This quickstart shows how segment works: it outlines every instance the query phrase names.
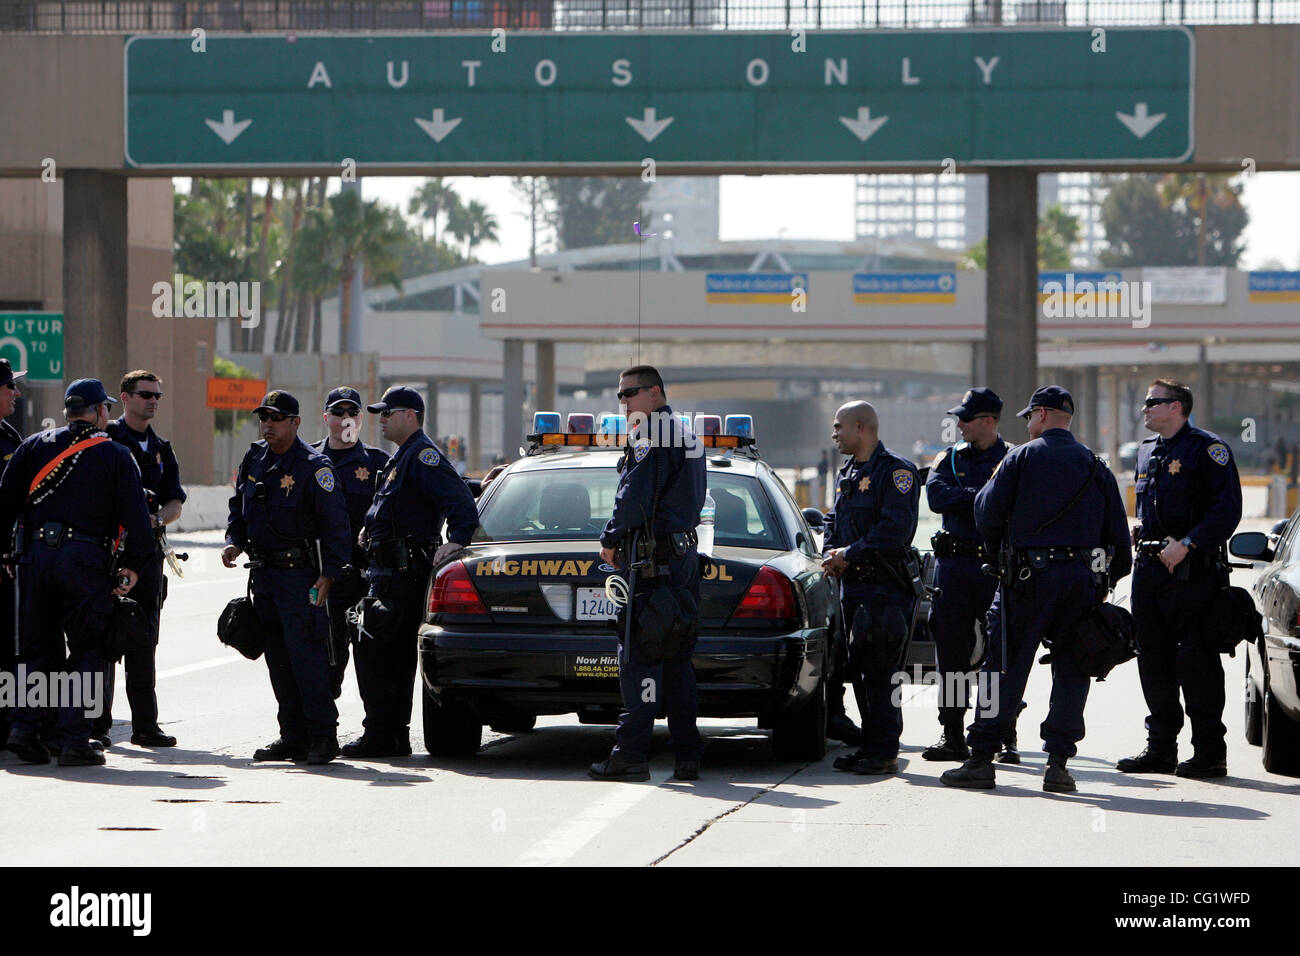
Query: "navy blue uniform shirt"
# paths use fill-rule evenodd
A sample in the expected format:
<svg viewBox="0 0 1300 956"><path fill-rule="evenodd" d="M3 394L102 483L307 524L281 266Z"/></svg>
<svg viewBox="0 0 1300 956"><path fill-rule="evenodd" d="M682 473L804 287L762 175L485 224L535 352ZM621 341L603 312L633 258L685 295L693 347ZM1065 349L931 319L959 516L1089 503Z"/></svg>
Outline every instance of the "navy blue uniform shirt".
<svg viewBox="0 0 1300 956"><path fill-rule="evenodd" d="M96 436L93 423L77 421L67 426L34 435L21 442L0 479L0 528L9 529L21 514L28 535L47 522L60 522L78 533L116 539L120 528L127 530L122 565L138 572L154 551L154 540L139 470L129 452L110 439L81 451L60 482L36 504L27 502L32 482L47 464L72 444L73 437Z"/></svg>
<svg viewBox="0 0 1300 956"><path fill-rule="evenodd" d="M630 437L622 462L622 469L612 514L599 539L603 548L614 548L632 530L644 527L654 510L652 531L657 540L674 533L690 531L697 527L705 499L707 484L703 446L666 404L648 416ZM663 491L656 508L653 501L657 475Z"/></svg>
<svg viewBox="0 0 1300 956"><path fill-rule="evenodd" d="M385 468L391 460L390 456L382 450L359 441L349 448L333 449L328 447L328 437L310 445L314 450L330 459L344 494L353 540L362 528L367 512L371 506Z"/></svg>
<svg viewBox="0 0 1300 956"><path fill-rule="evenodd" d="M1132 557L1125 510L1114 475L1102 464L1093 471L1096 455L1067 429L1052 427L1031 441L1009 450L988 483L976 494L975 517L980 535L990 550L996 550L1006 537L1015 549L1058 547L1090 548L1111 546L1115 550L1109 573L1112 585L1132 569ZM1087 482L1088 487L1068 512L1053 521Z"/></svg>
<svg viewBox="0 0 1300 956"><path fill-rule="evenodd" d="M988 449L980 451L967 442L961 442L943 451L936 457L927 477L926 486L927 501L931 510L941 515L943 529L967 542L976 543L980 540L974 517L975 496L988 480L1011 447L1000 435Z"/></svg>
<svg viewBox="0 0 1300 956"><path fill-rule="evenodd" d="M918 524L920 485L916 468L910 461L894 454L879 442L865 463L849 457L839 469L837 492L833 510L834 522L824 552L847 546L846 558L852 564L868 558L871 552L901 550L910 547Z"/></svg>
<svg viewBox="0 0 1300 956"><path fill-rule="evenodd" d="M304 547L314 551L314 540L320 538L323 577L337 578L350 556L350 534L344 497L328 458L318 454L298 437L283 455L275 456L264 439L252 444L240 465L234 493L230 500L226 542L245 550L252 549L262 553Z"/></svg>
<svg viewBox="0 0 1300 956"><path fill-rule="evenodd" d="M479 523L476 503L468 487L442 452L422 429L418 429L404 441L386 468L364 520L368 544L405 538L424 546L438 538L444 518L447 523L447 540L466 546Z"/></svg>
<svg viewBox="0 0 1300 956"><path fill-rule="evenodd" d="M1136 469L1136 503L1142 539L1153 540L1170 536L1177 540L1189 535L1196 547L1207 553L1227 541L1238 525L1242 511L1242 496L1239 475L1231 450L1218 436L1187 424L1168 440L1153 436L1142 442L1138 451Z"/></svg>
<svg viewBox="0 0 1300 956"><path fill-rule="evenodd" d="M149 425L143 433L131 429L122 417L107 424L106 431L113 439L123 445L132 455L140 469L144 486L153 496L151 511L157 511L163 505L174 500L184 502L187 496L180 482L179 466L170 442L160 439ZM143 440L145 447L140 446Z"/></svg>
<svg viewBox="0 0 1300 956"><path fill-rule="evenodd" d="M23 439L17 429L6 420L0 422L0 473L10 459Z"/></svg>

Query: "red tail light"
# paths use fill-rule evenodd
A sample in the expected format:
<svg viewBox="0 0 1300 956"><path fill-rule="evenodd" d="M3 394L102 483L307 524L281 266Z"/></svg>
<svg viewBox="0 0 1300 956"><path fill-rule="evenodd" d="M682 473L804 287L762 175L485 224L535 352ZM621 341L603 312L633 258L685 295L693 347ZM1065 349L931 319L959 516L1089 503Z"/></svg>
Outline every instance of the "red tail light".
<svg viewBox="0 0 1300 956"><path fill-rule="evenodd" d="M785 576L767 566L760 568L749 586L733 616L734 618L753 619L788 619L797 617L797 608L792 584Z"/></svg>
<svg viewBox="0 0 1300 956"><path fill-rule="evenodd" d="M429 610L431 614L443 613L462 614L486 614L487 611L463 563L457 560L439 572L430 591Z"/></svg>

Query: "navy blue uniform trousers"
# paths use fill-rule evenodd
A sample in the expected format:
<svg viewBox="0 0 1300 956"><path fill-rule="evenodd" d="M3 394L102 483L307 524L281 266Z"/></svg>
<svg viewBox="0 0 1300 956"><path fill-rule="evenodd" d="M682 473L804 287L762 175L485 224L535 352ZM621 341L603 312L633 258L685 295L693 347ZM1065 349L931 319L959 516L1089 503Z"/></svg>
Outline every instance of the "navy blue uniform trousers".
<svg viewBox="0 0 1300 956"><path fill-rule="evenodd" d="M337 711L331 689L327 656L328 618L325 608L313 606L309 600L309 592L318 575L309 568L281 570L266 568L252 571L251 587L255 609L262 624L266 659L270 679L278 704L278 720L281 739L294 743L306 742L312 737L334 735L337 727Z"/></svg>
<svg viewBox="0 0 1300 956"><path fill-rule="evenodd" d="M996 754L1007 732L1013 726L1041 642L1067 639L1084 615L1100 602L1100 594L1085 560L1052 562L1025 582L1016 582L1004 595L1000 589L990 609L989 622L997 627L988 634L989 649L981 674L981 698L967 741L973 753ZM1078 742L1085 736L1084 709L1091 679L1081 672L1067 653L1052 651L1051 662L1053 682L1048 716L1039 729L1046 752L1068 758L1076 755ZM1001 673L1002 659L999 614L1007 614L1007 673Z"/></svg>
<svg viewBox="0 0 1300 956"><path fill-rule="evenodd" d="M666 715L676 761L700 760L702 740L697 727L698 703L695 672L692 659L695 645L694 639L660 663L653 663L645 659L635 641L624 642L620 637L618 657L620 686L625 710L620 714L613 753L635 763L648 760L654 722L661 713ZM697 552L693 547L685 556L668 560L669 583L699 593L700 572ZM637 592L644 588L638 583Z"/></svg>
<svg viewBox="0 0 1300 956"><path fill-rule="evenodd" d="M19 659L29 673L45 673L51 694L59 683L52 675L63 673L75 676L81 693L62 700L47 699L48 707L20 706L11 715L11 732L35 737L53 714L53 705L57 703L56 740L62 748L87 748L93 721L102 712L106 663L101 654L113 608L110 553L105 548L84 542L68 541L53 550L38 541L29 545L29 554L20 566L22 590L22 636Z"/></svg>
<svg viewBox="0 0 1300 956"><path fill-rule="evenodd" d="M982 560L973 557L956 556L938 559L936 583L941 593L934 606L929 625L935 641L940 694L938 713L939 722L946 728L962 726L969 705L969 682L963 678L974 671L971 661L975 646L975 626L988 612L997 588L997 579L981 572Z"/></svg>
<svg viewBox="0 0 1300 956"><path fill-rule="evenodd" d="M850 631L849 668L862 723L862 751L870 759L892 759L897 756L903 724L902 713L897 693L901 685L901 669L897 667L878 669L869 664L868 634L853 634L853 627L859 607L865 607L869 620L872 624L889 619L897 622L899 614L904 622L910 623L913 606L913 595L889 584L845 580L841 582L842 618Z"/></svg>
<svg viewBox="0 0 1300 956"><path fill-rule="evenodd" d="M1206 644L1203 624L1212 601L1220 586L1213 567L1197 562L1189 567L1187 581L1179 581L1158 560L1139 556L1133 573L1131 606L1135 622L1139 673L1145 699L1150 712L1146 722L1150 743L1167 750L1174 749L1184 721L1184 712L1178 699L1181 687L1192 728L1192 742L1196 755L1221 759L1226 754L1225 727L1221 719L1225 705L1224 672L1219 652Z"/></svg>
<svg viewBox="0 0 1300 956"><path fill-rule="evenodd" d="M368 592L368 583L362 572L353 567L332 582L327 602L335 651L335 664L330 667L331 689L335 700L340 696L350 654L351 636L355 629L346 619L347 611L355 606Z"/></svg>
<svg viewBox="0 0 1300 956"><path fill-rule="evenodd" d="M362 637L356 648L355 659L356 676L365 711L363 726L366 734L397 737L400 744L408 741L418 657L418 634L424 611L424 603L431 565L412 552L407 573L371 570L368 593L381 599L386 606L397 611L397 622L392 632L379 635L373 639Z"/></svg>
<svg viewBox="0 0 1300 956"><path fill-rule="evenodd" d="M156 681L156 649L159 638L159 625L165 582L163 568L163 558L160 553L150 560L139 573L139 579L128 595L139 604L149 629L140 646L128 651L123 658L126 674L126 689L134 732L148 732L158 727L158 710L155 687ZM110 662L107 666L104 713L94 722L94 732L98 735L108 734L113 722L112 714L116 666Z"/></svg>

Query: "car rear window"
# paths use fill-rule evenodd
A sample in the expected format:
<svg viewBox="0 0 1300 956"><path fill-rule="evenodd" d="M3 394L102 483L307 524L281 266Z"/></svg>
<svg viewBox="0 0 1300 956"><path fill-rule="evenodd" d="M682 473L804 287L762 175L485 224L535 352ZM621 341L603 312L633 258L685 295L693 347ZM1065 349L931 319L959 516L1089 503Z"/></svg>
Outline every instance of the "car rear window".
<svg viewBox="0 0 1300 956"><path fill-rule="evenodd" d="M615 469L583 468L579 469L550 469L507 473L495 481L492 495L481 505L480 524L473 537L474 542L529 540L597 540L612 513L619 475ZM708 473L708 485L715 502L715 544L759 548L779 548L780 536L775 514L755 479L750 476Z"/></svg>

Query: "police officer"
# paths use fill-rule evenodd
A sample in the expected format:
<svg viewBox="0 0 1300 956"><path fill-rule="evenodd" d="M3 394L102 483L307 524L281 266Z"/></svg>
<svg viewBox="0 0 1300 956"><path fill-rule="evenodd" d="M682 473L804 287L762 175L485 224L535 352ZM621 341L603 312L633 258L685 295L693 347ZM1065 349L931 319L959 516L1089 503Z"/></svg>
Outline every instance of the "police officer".
<svg viewBox="0 0 1300 956"><path fill-rule="evenodd" d="M124 375L119 386L124 415L107 424L106 433L130 451L140 469L151 514L153 556L140 571L140 580L130 595L140 606L149 632L122 657L126 672L126 687L132 720L131 744L149 747L175 747L176 738L163 732L158 723L158 707L155 690L155 664L161 609L167 593L167 583L163 569L164 558L158 537L164 527L179 518L186 495L180 483L179 466L170 443L157 436L149 422L155 417L163 392L161 379L154 373L140 368ZM108 736L113 720L111 711L116 667L108 663L105 710L95 722L94 733L106 747L111 743Z"/></svg>
<svg viewBox="0 0 1300 956"><path fill-rule="evenodd" d="M305 760L311 764L326 764L340 753L336 736L337 712L330 687L327 600L332 580L339 577L350 553L346 505L328 458L313 451L297 434L301 421L298 400L288 392L274 389L255 410L263 439L253 443L241 462L230 507L223 564L230 569L245 550L251 558L250 587L263 638L269 675L278 704L279 738L254 753L253 760Z"/></svg>
<svg viewBox="0 0 1300 956"><path fill-rule="evenodd" d="M385 392L380 402L366 406L369 412L381 415L381 434L399 448L384 470L372 503L365 516L362 537L368 557L369 595L388 609L386 633L362 637L357 646L355 660L358 684L365 708L364 735L344 747L345 755L359 757L405 756L411 754L409 731L417 658L417 638L430 572L467 545L479 522L474 498L447 458L423 430L425 405L419 393L411 387L395 386ZM445 544L441 532L445 520L448 530Z"/></svg>
<svg viewBox="0 0 1300 956"><path fill-rule="evenodd" d="M911 578L920 568L909 568L908 558L918 521L920 485L914 464L888 450L879 439L879 419L872 404L860 401L844 404L835 415L832 438L841 453L849 456L839 470L833 527L824 547L823 568L828 575L840 578L842 619L850 637L850 671L862 720L862 743L858 752L835 759L835 768L863 774L889 774L897 772L897 755L903 722L900 702L895 696L901 653L909 633L915 598Z"/></svg>
<svg viewBox="0 0 1300 956"><path fill-rule="evenodd" d="M110 400L98 379L77 379L65 391L65 427L34 435L18 445L0 481L0 527L10 527L21 517L18 539L22 638L18 661L31 673L52 674L70 672L93 699L58 701L57 742L60 766L104 765L103 751L91 748L92 719L103 704L106 641L114 608L114 594L129 593L154 552L151 528L140 474L129 452L104 434ZM46 763L51 756L38 735L48 715L46 708L27 706L14 711L7 747L27 763ZM120 566L115 567L115 541L120 541Z"/></svg>
<svg viewBox="0 0 1300 956"><path fill-rule="evenodd" d="M359 440L362 398L355 388L338 386L327 394L323 417L329 435L312 445L313 449L330 459L345 498L350 524L351 558L342 575L331 584L328 605L336 659L331 666L331 685L334 698L340 697L349 654L351 628L346 619L347 612L367 593L365 552L357 542L367 511L371 506L381 473L390 460L390 455Z"/></svg>
<svg viewBox="0 0 1300 956"><path fill-rule="evenodd" d="M7 420L14 412L17 401L21 394L16 380L25 375L25 371L14 372L8 359L0 358L0 473L12 457L22 440L21 432ZM0 572L0 672L13 673L17 662L14 627L14 585L6 565ZM7 739L10 708L0 703L0 750ZM0 535L7 535L9 528L3 528Z"/></svg>
<svg viewBox="0 0 1300 956"><path fill-rule="evenodd" d="M625 370L620 376L617 397L628 409L629 433L613 513L600 537L602 562L618 567L616 551L621 551L627 564L643 559L645 567L637 570L636 593L629 595L625 614L630 612L636 595L667 585L686 590L694 597L695 619L684 624L692 634L658 663L651 659L635 638L619 644L619 680L624 705L616 732L616 743L609 757L589 767L590 777L603 780L649 780L648 761L654 722L661 708L665 710L675 758L675 779L698 780L702 746L697 724L696 676L692 659L698 622L700 571L695 531L706 496L705 463L700 443L668 406L663 379L656 368L642 364ZM649 531L655 550L640 555L628 553L635 531L640 551Z"/></svg>
<svg viewBox="0 0 1300 956"><path fill-rule="evenodd" d="M932 543L937 560L936 585L941 593L935 598L931 621L936 650L939 685L939 721L943 729L940 740L921 754L924 759L934 761L964 761L970 756L963 729L969 702L969 688L977 622L983 622L996 590L996 579L980 571L989 558L984 551L974 519L974 498L1011 447L997 432L1003 401L990 389L978 387L967 390L960 405L947 411L956 418L963 441L938 454L925 481L929 508L942 516L942 530L933 536ZM1019 764L1014 719L998 759L1003 762Z"/></svg>
<svg viewBox="0 0 1300 956"><path fill-rule="evenodd" d="M988 551L997 552L1004 543L1010 548L1004 566L1011 581L999 588L989 619L996 623L1005 614L1007 635L1005 670L1003 664L1001 633L991 633L982 675L981 700L967 740L972 754L962 767L944 772L941 782L952 787L987 788L995 787L994 753L1016 715L1040 640L1062 639L1102 600L1107 589L1130 571L1132 562L1124 507L1113 474L1069 430L1074 409L1073 399L1064 388L1049 386L1037 389L1020 416L1027 418L1030 441L1010 450L975 499L975 522ZM1049 792L1073 792L1078 788L1065 765L1085 733L1083 714L1090 678L1079 670L1068 653L1051 653L1053 683L1049 713L1041 728L1048 760L1042 789Z"/></svg>
<svg viewBox="0 0 1300 956"><path fill-rule="evenodd" d="M1140 754L1118 761L1120 772L1173 773L1186 777L1219 777L1227 774L1225 732L1222 716L1225 703L1224 675L1219 655L1203 625L1215 593L1228 584L1218 560L1242 515L1240 478L1230 448L1217 436L1189 424L1194 398L1185 384L1158 378L1149 388L1143 407L1144 426L1157 434L1141 443L1136 464L1136 499L1139 522L1133 538L1140 546L1132 584L1132 609L1135 621L1140 680L1150 713L1146 721L1148 744ZM1177 763L1177 737L1183 725L1180 687L1192 727L1193 757ZM1139 542L1160 542L1145 548Z"/></svg>

